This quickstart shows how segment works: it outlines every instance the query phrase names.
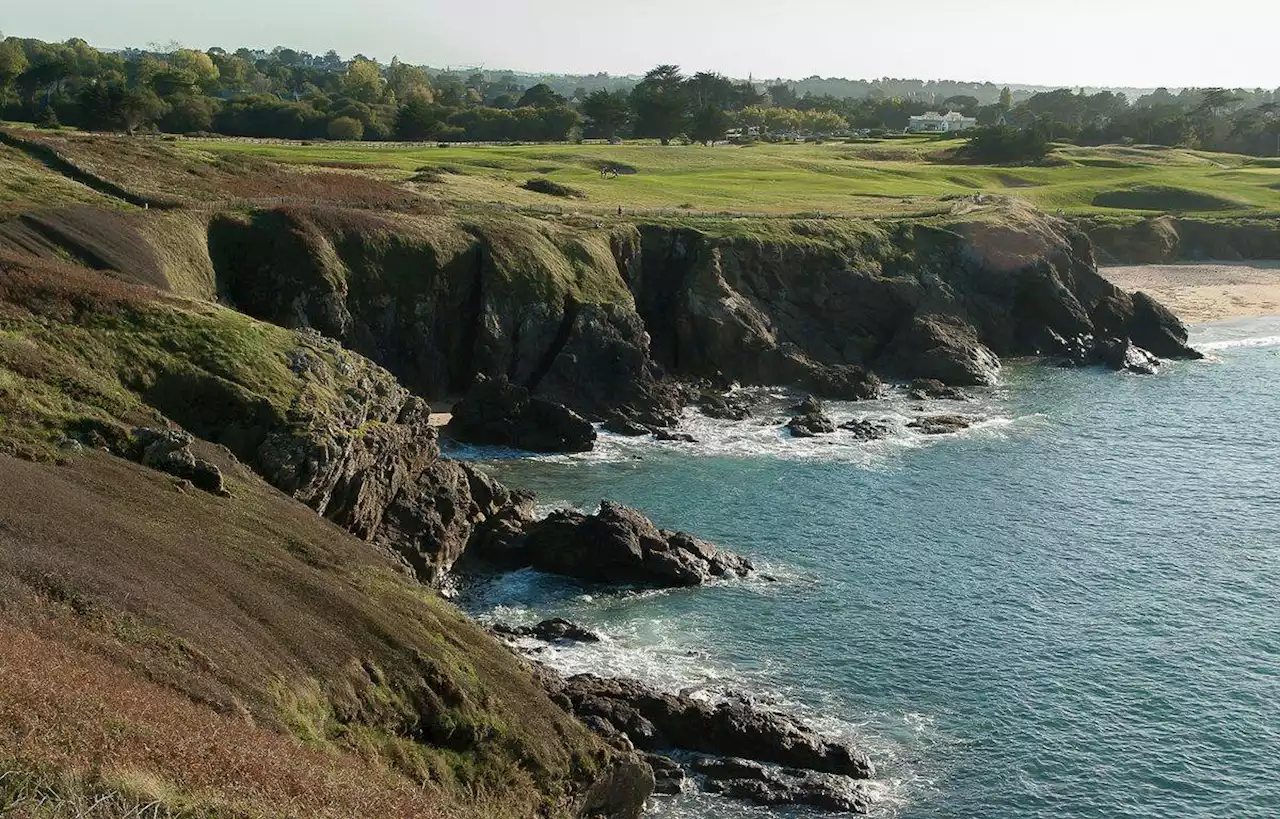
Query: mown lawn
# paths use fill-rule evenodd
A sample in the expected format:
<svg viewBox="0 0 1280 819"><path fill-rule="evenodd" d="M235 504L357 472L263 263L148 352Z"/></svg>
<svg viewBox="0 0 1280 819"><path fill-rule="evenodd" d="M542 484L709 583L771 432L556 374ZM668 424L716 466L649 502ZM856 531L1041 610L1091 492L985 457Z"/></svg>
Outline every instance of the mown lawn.
<svg viewBox="0 0 1280 819"><path fill-rule="evenodd" d="M925 136L847 143L732 146L661 146L653 143L501 146L457 146L263 142L224 140L188 140L177 143L179 150L211 158L227 154L249 155L284 163L367 171L385 179L413 183L424 195L445 200L560 206L567 210L606 211L614 208L778 213L817 212L869 215L920 212L943 198L990 192L1023 198L1042 208L1076 214L1175 212L1237 215L1280 212L1280 161L1157 147L1058 147L1044 166L1004 167L955 164L947 156L961 142ZM562 199L519 189L519 184L541 175L585 193L585 199ZM619 169L618 178L601 178L603 165Z"/></svg>

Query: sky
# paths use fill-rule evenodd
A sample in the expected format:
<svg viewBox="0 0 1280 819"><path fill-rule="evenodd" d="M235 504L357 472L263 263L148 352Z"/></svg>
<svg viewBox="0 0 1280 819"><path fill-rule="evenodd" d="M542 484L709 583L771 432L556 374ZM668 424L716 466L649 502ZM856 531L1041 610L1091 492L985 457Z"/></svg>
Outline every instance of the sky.
<svg viewBox="0 0 1280 819"><path fill-rule="evenodd" d="M677 63L689 71L717 71L736 78L811 77L956 79L1057 86L1166 87L1280 87L1280 0L1219 0L1192 4L1184 0L907 0L903 2L849 0L575 0L203 0L0 0L0 32L52 41L80 36L96 46L113 48L175 42L191 48L287 46L319 54L333 48L345 57L359 52L386 62L396 55L403 61L440 67L477 67L537 72L639 74L660 63Z"/></svg>

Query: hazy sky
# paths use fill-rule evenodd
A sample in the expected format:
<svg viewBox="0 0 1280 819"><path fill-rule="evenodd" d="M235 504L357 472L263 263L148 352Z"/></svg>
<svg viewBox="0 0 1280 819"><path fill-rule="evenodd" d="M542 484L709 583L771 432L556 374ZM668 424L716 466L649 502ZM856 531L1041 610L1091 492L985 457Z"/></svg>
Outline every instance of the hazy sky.
<svg viewBox="0 0 1280 819"><path fill-rule="evenodd" d="M413 63L579 73L641 73L659 62L678 63L688 71L715 70L737 77L811 76L944 78L1059 85L1280 87L1280 0L1221 0L1191 3L1183 0L908 0L897 2L850 0L488 0L43 0L0 0L0 31L54 41L78 35L103 48L176 41L192 48L287 45L319 54L333 47L345 56L360 52L386 61L394 55Z"/></svg>

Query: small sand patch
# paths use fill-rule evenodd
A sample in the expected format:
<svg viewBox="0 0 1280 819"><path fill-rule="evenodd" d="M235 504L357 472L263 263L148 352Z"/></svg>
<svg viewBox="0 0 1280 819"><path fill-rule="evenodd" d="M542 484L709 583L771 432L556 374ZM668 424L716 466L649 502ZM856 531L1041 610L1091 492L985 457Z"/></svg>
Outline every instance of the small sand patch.
<svg viewBox="0 0 1280 819"><path fill-rule="evenodd" d="M1280 316L1280 261L1254 262L1202 262L1165 265L1106 267L1099 272L1125 291L1145 291L1167 306L1188 324L1232 318Z"/></svg>

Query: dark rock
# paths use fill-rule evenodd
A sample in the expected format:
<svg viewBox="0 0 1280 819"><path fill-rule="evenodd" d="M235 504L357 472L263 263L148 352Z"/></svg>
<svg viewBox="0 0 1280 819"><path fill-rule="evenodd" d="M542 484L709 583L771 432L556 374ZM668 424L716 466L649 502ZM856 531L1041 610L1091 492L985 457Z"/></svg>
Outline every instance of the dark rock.
<svg viewBox="0 0 1280 819"><path fill-rule="evenodd" d="M873 776L873 768L867 757L846 744L830 741L791 717L757 708L742 698L713 704L687 696L664 693L633 680L600 678L592 675L579 675L566 680L547 678L553 698L562 697L570 703L572 712L581 718L597 716L631 737L636 747L653 753L673 749L773 763L793 768L865 779Z"/></svg>
<svg viewBox="0 0 1280 819"><path fill-rule="evenodd" d="M196 487L212 494L224 496L228 494L225 488L223 476L217 466L206 460L197 458L190 448L196 439L188 433L181 430L138 428L133 431L137 458L144 466L173 475L188 481Z"/></svg>
<svg viewBox="0 0 1280 819"><path fill-rule="evenodd" d="M1203 354L1188 346L1188 332L1186 326L1170 311L1146 293L1139 292L1132 294L1133 312L1128 326L1129 338L1133 345L1161 357L1172 359L1202 359Z"/></svg>
<svg viewBox="0 0 1280 819"><path fill-rule="evenodd" d="M938 399L945 400L968 400L970 396L961 389L947 385L937 379L916 379L908 385L908 397L914 400Z"/></svg>
<svg viewBox="0 0 1280 819"><path fill-rule="evenodd" d="M888 437L892 433L893 427L891 423L885 420L865 419L859 419L850 421L840 425L840 429L850 432L858 440L867 441L880 440Z"/></svg>
<svg viewBox="0 0 1280 819"><path fill-rule="evenodd" d="M831 774L773 767L741 759L703 759L695 761L694 770L706 778L705 790L764 806L797 805L815 807L826 811L865 814L869 812L869 803L866 796L850 778Z"/></svg>
<svg viewBox="0 0 1280 819"><path fill-rule="evenodd" d="M538 623L531 627L513 627L500 624L494 626L493 631L497 634L514 637L529 637L549 642L583 642L596 643L602 641L600 635L576 624L560 618L555 618Z"/></svg>
<svg viewBox="0 0 1280 819"><path fill-rule="evenodd" d="M528 565L540 570L597 582L632 584L656 587L673 587L699 585L715 578L746 576L753 566L746 558L721 550L688 534L660 530L638 511L606 500L597 514L589 516L573 511L557 511L541 521L528 524L520 537L503 544L504 550L489 552L490 559L510 565Z"/></svg>
<svg viewBox="0 0 1280 819"><path fill-rule="evenodd" d="M916 315L894 336L882 358L882 365L892 371L941 382L951 386L982 386L997 383L1001 363L994 353L978 339L973 326L956 316L934 314Z"/></svg>
<svg viewBox="0 0 1280 819"><path fill-rule="evenodd" d="M735 394L725 395L709 392L703 392L698 399L699 407L702 413L708 417L723 420L746 420L752 416L752 406L753 402L750 397L744 394Z"/></svg>
<svg viewBox="0 0 1280 819"><path fill-rule="evenodd" d="M667 795L676 795L683 792L686 780L686 776L683 766L668 757L656 754L647 753L642 756L653 770L656 782L655 793Z"/></svg>
<svg viewBox="0 0 1280 819"><path fill-rule="evenodd" d="M674 432L664 429L660 429L655 431L654 435L656 440L664 442L691 443L698 443L698 441L692 434Z"/></svg>
<svg viewBox="0 0 1280 819"><path fill-rule="evenodd" d="M581 799L574 815L583 819L595 819L602 816L611 819L640 819L644 811L645 805L655 786L654 770L645 761L635 754L623 754L612 762L609 768L597 778Z"/></svg>
<svg viewBox="0 0 1280 819"><path fill-rule="evenodd" d="M1096 353L1101 363L1111 369L1149 375L1158 373L1159 360L1149 352L1121 339L1103 339L1096 344Z"/></svg>
<svg viewBox="0 0 1280 819"><path fill-rule="evenodd" d="M787 424L787 428L795 438L810 438L818 435L835 433L836 427L834 422L826 415L822 403L813 396L808 396L798 404L792 407L791 411L797 413Z"/></svg>
<svg viewBox="0 0 1280 819"><path fill-rule="evenodd" d="M626 417L614 416L604 422L603 429L608 432L629 437L638 437L651 434L656 430L651 427Z"/></svg>
<svg viewBox="0 0 1280 819"><path fill-rule="evenodd" d="M883 384L879 377L864 367L855 365L808 366L806 373L793 381L794 385L810 390L829 399L850 401L871 400L878 398L882 391Z"/></svg>
<svg viewBox="0 0 1280 819"><path fill-rule="evenodd" d="M975 423L975 419L967 416L942 414L923 417L908 423L908 428L917 430L926 435L938 435L953 434L969 428Z"/></svg>
<svg viewBox="0 0 1280 819"><path fill-rule="evenodd" d="M532 396L524 387L510 383L503 378L489 379L481 376L462 401L455 405L449 431L458 440L470 443L509 446L535 452L582 452L592 450L596 438L595 430L588 421L563 405Z"/></svg>
<svg viewBox="0 0 1280 819"><path fill-rule="evenodd" d="M820 414L824 412L825 408L821 400L812 395L807 395L804 399L789 408L790 412L797 415L803 415Z"/></svg>

